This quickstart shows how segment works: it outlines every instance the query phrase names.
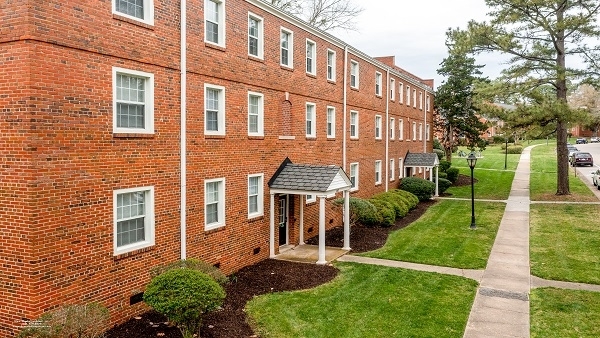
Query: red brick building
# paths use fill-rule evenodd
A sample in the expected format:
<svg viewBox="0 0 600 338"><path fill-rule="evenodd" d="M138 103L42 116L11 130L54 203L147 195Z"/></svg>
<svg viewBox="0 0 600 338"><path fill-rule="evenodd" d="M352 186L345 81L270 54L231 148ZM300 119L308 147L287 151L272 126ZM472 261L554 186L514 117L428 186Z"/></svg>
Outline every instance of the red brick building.
<svg viewBox="0 0 600 338"><path fill-rule="evenodd" d="M9 336L25 322L61 304L99 301L110 309L113 324L143 310L142 304L131 304L148 283L150 267L184 258L197 258L219 266L226 274L269 257L270 190L266 184L287 157L295 163L340 166L352 181L351 196L365 197L396 187L404 171L402 160L407 152L431 151L432 82L420 79L395 66L393 58L372 58L338 39L257 0L208 0L182 1L145 0L61 1L19 0L5 3L0 12L0 336ZM314 197L304 201L299 194L285 197L284 209L288 214L275 247L297 245L300 237L297 221L300 203L304 203L304 238L315 236L320 211ZM341 210L332 206L332 196L327 201L327 226L341 225ZM280 200L273 215L278 220Z"/></svg>

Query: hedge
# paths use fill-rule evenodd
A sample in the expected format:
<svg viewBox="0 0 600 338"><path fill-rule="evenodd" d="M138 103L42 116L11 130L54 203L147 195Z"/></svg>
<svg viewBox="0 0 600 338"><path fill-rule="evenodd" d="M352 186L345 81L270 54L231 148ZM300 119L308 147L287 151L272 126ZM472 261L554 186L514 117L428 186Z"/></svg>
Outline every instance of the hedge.
<svg viewBox="0 0 600 338"><path fill-rule="evenodd" d="M454 167L453 167L446 169L447 178L451 183L455 183L458 179L459 173L459 169Z"/></svg>
<svg viewBox="0 0 600 338"><path fill-rule="evenodd" d="M510 154L521 154L523 149L523 147L519 145L515 146L509 146L506 150L507 153Z"/></svg>
<svg viewBox="0 0 600 338"><path fill-rule="evenodd" d="M395 224L396 214L393 204L389 202L382 199L373 198L368 201L376 207L378 215L378 225L384 227L389 227Z"/></svg>
<svg viewBox="0 0 600 338"><path fill-rule="evenodd" d="M438 187L439 191L439 193L442 193L446 191L452 184L452 182L444 178L439 177Z"/></svg>
<svg viewBox="0 0 600 338"><path fill-rule="evenodd" d="M425 201L430 199L433 195L435 191L435 183L421 178L415 177L408 177L402 179L400 187L403 190L410 192L416 196L421 201Z"/></svg>
<svg viewBox="0 0 600 338"><path fill-rule="evenodd" d="M418 205L419 201L418 197L411 193L407 191L399 189L392 189L394 190L389 190L389 192L402 196L407 203L407 206L409 210L413 209Z"/></svg>
<svg viewBox="0 0 600 338"><path fill-rule="evenodd" d="M409 208L409 204L405 197L403 197L390 191L381 193L374 196L370 199L377 199L385 201L391 204L395 212L395 218L405 217L408 212Z"/></svg>

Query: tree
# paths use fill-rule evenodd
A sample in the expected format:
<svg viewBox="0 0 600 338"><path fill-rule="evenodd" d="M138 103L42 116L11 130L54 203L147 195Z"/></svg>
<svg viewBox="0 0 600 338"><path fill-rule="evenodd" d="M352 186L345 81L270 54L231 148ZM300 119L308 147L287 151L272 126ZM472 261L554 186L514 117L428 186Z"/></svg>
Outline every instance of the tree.
<svg viewBox="0 0 600 338"><path fill-rule="evenodd" d="M583 126L588 128L593 131L595 137L597 136L600 128L600 93L591 84L581 84L576 90L568 96L568 104L573 109L580 109L584 111L586 116L581 122Z"/></svg>
<svg viewBox="0 0 600 338"><path fill-rule="evenodd" d="M486 4L493 9L487 15L492 19L488 22L470 22L466 31L454 30L454 37L463 47L475 52L499 52L510 55L509 66L502 72L502 80L526 99L541 86L550 86L554 94L553 101L544 103L553 108L554 115L542 114L537 120L547 124L551 122L555 125L557 140L557 195L565 195L570 193L569 188L567 152L567 126L570 121L572 112L566 104L568 87L568 80L588 75L597 71L599 65L596 58L600 48L586 45L591 41L597 42L600 32L595 21L600 9L600 1L593 0L485 0ZM567 67L566 56L579 56L589 68ZM541 111L534 108L531 113Z"/></svg>
<svg viewBox="0 0 600 338"><path fill-rule="evenodd" d="M302 19L311 25L325 31L332 31L337 29L348 30L356 30L356 24L354 20L363 10L361 7L353 4L351 0L268 0L272 5L281 9Z"/></svg>
<svg viewBox="0 0 600 338"><path fill-rule="evenodd" d="M485 148L485 142L481 137L481 133L487 129L487 125L480 120L475 102L474 84L484 79L479 77L481 73L479 65L475 65L475 59L460 51L454 50L450 47L449 56L442 61L441 68L436 72L448 78L438 88L436 95L436 106L434 125L439 134L443 135L440 141L444 148L447 160L451 161L453 148L458 145L459 137L464 137L470 149Z"/></svg>

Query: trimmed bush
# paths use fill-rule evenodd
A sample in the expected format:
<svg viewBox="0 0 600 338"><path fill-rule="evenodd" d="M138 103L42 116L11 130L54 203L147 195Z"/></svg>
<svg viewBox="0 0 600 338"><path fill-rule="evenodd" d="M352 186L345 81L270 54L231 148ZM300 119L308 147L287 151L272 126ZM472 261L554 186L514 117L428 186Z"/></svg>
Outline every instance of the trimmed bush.
<svg viewBox="0 0 600 338"><path fill-rule="evenodd" d="M453 167L446 169L447 178L451 183L455 183L458 179L459 173L459 169L454 167Z"/></svg>
<svg viewBox="0 0 600 338"><path fill-rule="evenodd" d="M401 196L390 191L381 193L374 196L370 199L379 199L390 203L394 209L396 218L403 217L408 213L409 208L409 204L404 197Z"/></svg>
<svg viewBox="0 0 600 338"><path fill-rule="evenodd" d="M106 307L98 303L93 302L87 304L69 305L65 305L43 315L37 320L31 322L19 333L18 337L23 338L63 338L67 337L90 338L97 338L102 337L108 323L109 317L109 312Z"/></svg>
<svg viewBox="0 0 600 338"><path fill-rule="evenodd" d="M212 277L200 271L187 268L180 268L165 271L151 280L144 294L144 301L156 311L164 315L172 322L178 326L185 338L190 338L199 333L201 325L201 315L216 309L221 306L225 297L225 291Z"/></svg>
<svg viewBox="0 0 600 338"><path fill-rule="evenodd" d="M506 150L507 153L510 154L521 154L523 149L523 147L519 145L515 145L517 146L509 146Z"/></svg>
<svg viewBox="0 0 600 338"><path fill-rule="evenodd" d="M430 199L433 195L435 191L435 184L432 182L421 178L413 177L402 178L400 189L410 192L416 196L421 201L425 201Z"/></svg>
<svg viewBox="0 0 600 338"><path fill-rule="evenodd" d="M439 167L440 172L446 173L446 171L450 168L452 163L448 161L442 160L440 160Z"/></svg>
<svg viewBox="0 0 600 338"><path fill-rule="evenodd" d="M433 149L433 152L438 156L438 160L442 161L441 160L445 157L445 151L440 149Z"/></svg>
<svg viewBox="0 0 600 338"><path fill-rule="evenodd" d="M370 199L371 204L375 206L377 210L378 216L378 225L384 227L389 227L395 224L396 214L394 208L391 203L386 201L382 199Z"/></svg>
<svg viewBox="0 0 600 338"><path fill-rule="evenodd" d="M186 268L199 271L204 273L210 276L221 285L225 284L229 279L217 268L205 262L191 258L193 259L180 260L169 264L164 266L157 266L150 270L150 275L152 278L157 276L165 272L170 270L182 268Z"/></svg>
<svg viewBox="0 0 600 338"><path fill-rule="evenodd" d="M452 184L452 182L444 178L441 178L440 176L438 184L439 193L442 193L446 191Z"/></svg>
<svg viewBox="0 0 600 338"><path fill-rule="evenodd" d="M394 190L389 190L389 192L396 194L402 197L405 202L407 203L406 206L408 207L408 211L413 209L418 205L419 201L418 197L411 193L407 191L399 189L392 189Z"/></svg>
<svg viewBox="0 0 600 338"><path fill-rule="evenodd" d="M379 223L377 209L367 200L362 199L353 197L350 197L349 201L350 215L350 220L351 224L359 223L365 226L375 226ZM334 201L334 205L343 206L344 202L344 198L339 198Z"/></svg>
<svg viewBox="0 0 600 338"><path fill-rule="evenodd" d="M443 178L447 179L447 173L445 172L440 172L442 171L438 172L438 176L439 178Z"/></svg>

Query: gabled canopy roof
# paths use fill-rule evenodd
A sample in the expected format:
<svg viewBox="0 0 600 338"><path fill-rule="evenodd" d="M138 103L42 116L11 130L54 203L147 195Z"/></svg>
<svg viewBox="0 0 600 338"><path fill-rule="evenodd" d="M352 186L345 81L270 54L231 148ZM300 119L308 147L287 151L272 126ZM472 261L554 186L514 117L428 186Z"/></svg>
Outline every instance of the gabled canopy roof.
<svg viewBox="0 0 600 338"><path fill-rule="evenodd" d="M405 167L434 167L439 165L439 161L438 157L436 153L412 153L408 152L405 157L404 164Z"/></svg>
<svg viewBox="0 0 600 338"><path fill-rule="evenodd" d="M313 193L320 195L324 195L339 191L348 190L351 186L350 180L346 174L339 166L329 165L293 164L289 158L286 158L275 173L268 183L270 189L276 193L309 194Z"/></svg>

